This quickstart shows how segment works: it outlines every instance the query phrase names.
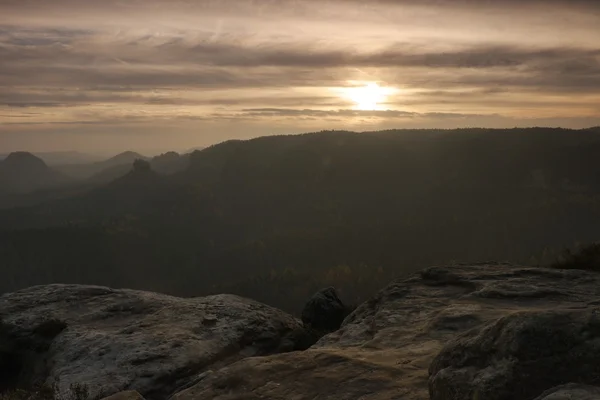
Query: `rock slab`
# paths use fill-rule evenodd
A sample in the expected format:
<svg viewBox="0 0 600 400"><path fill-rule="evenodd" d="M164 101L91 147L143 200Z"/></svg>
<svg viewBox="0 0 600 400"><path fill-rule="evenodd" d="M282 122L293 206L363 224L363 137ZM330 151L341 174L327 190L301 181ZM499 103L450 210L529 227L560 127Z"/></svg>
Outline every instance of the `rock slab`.
<svg viewBox="0 0 600 400"><path fill-rule="evenodd" d="M0 296L0 366L13 372L10 379L23 385L57 382L62 392L67 393L71 384L86 384L92 398L99 398L127 390L136 390L148 399L164 399L208 368L217 368L249 356L265 355L294 349L289 334L302 329L300 321L279 310L254 301L231 295L223 295L185 299L141 291L109 289L105 287L74 285L50 285L35 287Z"/></svg>
<svg viewBox="0 0 600 400"><path fill-rule="evenodd" d="M484 336L488 341L500 343L506 338L505 353L497 353L500 367L505 354L518 354L521 360L528 359L535 365L542 367L541 358L552 350L562 352L571 344L561 342L578 338L577 347L584 352L590 351L598 359L595 347L596 318L592 311L600 306L600 275L584 271L535 268L493 263L478 265L463 265L429 268L404 280L389 285L347 317L339 330L324 337L307 351L241 360L215 372L193 386L177 394L176 400L238 400L259 399L282 400L429 400L430 367L443 348L451 349L456 340L472 340L485 330L496 327L480 337L483 341L471 350L472 355L481 347L481 363L470 359L460 360L458 352L450 352L452 361L439 364L455 369L457 378L465 372L485 382L486 372L495 373L493 346L484 347ZM567 382L554 379L540 380L529 399L533 399L552 387ZM543 345L530 347L531 339L524 332L543 338ZM435 366L432 371L432 383L435 387L438 370ZM447 397L443 400L466 399L472 400L478 397ZM574 355L568 365L587 358ZM547 326L561 321L562 328L551 329ZM512 366L520 371L527 371L523 363ZM505 382L512 386L515 378L504 376ZM505 336L512 332L512 338L522 338L515 341ZM552 337L561 331L566 336ZM484 396L478 396L479 400L489 400ZM571 329L578 334L569 335Z"/></svg>

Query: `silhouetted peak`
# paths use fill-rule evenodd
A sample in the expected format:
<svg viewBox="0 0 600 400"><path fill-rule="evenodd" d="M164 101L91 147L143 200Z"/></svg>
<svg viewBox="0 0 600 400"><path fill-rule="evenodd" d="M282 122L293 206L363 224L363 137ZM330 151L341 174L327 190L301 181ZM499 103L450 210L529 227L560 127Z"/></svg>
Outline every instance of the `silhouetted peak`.
<svg viewBox="0 0 600 400"><path fill-rule="evenodd" d="M0 162L0 186L2 186L3 191L15 193L25 193L66 183L68 179L51 168L40 158L28 152L13 152L7 156L5 160Z"/></svg>
<svg viewBox="0 0 600 400"><path fill-rule="evenodd" d="M24 152L23 151L10 153L4 160L3 162L5 165L20 166L31 167L44 168L48 168L44 161L40 158L28 152Z"/></svg>
<svg viewBox="0 0 600 400"><path fill-rule="evenodd" d="M137 159L133 162L131 171L127 174L120 178L115 181L128 182L140 182L148 180L154 180L158 175L152 168L152 166L150 162L144 159Z"/></svg>
<svg viewBox="0 0 600 400"><path fill-rule="evenodd" d="M159 177L159 174L153 170L149 161L142 159L136 159L132 165L132 169L126 174L116 179L109 184L110 187L117 188L127 187L129 189L154 185Z"/></svg>

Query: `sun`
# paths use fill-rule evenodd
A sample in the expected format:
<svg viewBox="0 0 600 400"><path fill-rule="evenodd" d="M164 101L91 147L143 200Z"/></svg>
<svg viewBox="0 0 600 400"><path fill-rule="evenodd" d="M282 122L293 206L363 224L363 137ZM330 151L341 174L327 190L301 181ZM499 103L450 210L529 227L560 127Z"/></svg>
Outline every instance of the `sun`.
<svg viewBox="0 0 600 400"><path fill-rule="evenodd" d="M344 89L344 95L356 104L355 108L359 110L380 110L380 104L386 101L388 96L393 93L393 89L379 86L376 82L371 82L361 86L348 88Z"/></svg>

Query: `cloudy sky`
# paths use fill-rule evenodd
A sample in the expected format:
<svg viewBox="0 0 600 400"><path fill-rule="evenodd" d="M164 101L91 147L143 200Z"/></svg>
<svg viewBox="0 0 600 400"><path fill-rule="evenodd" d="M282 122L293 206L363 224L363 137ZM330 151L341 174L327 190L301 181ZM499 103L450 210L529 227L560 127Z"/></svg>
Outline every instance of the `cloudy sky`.
<svg viewBox="0 0 600 400"><path fill-rule="evenodd" d="M401 0L0 0L0 153L16 150L134 150L150 152L206 145L231 138L332 129L370 130L386 128L556 126L579 128L600 125L600 1Z"/></svg>

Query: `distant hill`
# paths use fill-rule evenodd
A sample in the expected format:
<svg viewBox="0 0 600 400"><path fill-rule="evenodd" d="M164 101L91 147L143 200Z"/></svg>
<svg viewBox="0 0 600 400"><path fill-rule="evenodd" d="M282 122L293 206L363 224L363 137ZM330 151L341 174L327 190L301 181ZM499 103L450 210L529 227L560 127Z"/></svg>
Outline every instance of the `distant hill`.
<svg viewBox="0 0 600 400"><path fill-rule="evenodd" d="M50 166L64 165L67 164L74 164L91 163L101 161L102 157L97 155L83 153L75 151L59 151L55 152L34 152L33 154L38 157L45 161L46 164Z"/></svg>
<svg viewBox="0 0 600 400"><path fill-rule="evenodd" d="M132 151L127 151L105 160L93 163L71 164L61 165L55 167L57 170L67 175L76 179L83 180L89 179L105 170L117 167L124 168L126 165L129 171L131 164L137 159L147 160L149 158Z"/></svg>
<svg viewBox="0 0 600 400"><path fill-rule="evenodd" d="M150 164L152 170L160 174L167 175L182 171L189 167L190 161L190 155L180 155L175 152L169 152L150 158L142 157L138 157L135 159L147 160ZM94 184L106 184L126 175L127 173L131 171L133 162L126 162L123 163L107 167L96 173L86 180L88 182Z"/></svg>
<svg viewBox="0 0 600 400"><path fill-rule="evenodd" d="M48 188L64 185L71 182L66 176L48 167L44 161L30 153L26 152L15 152L10 154L0 162L0 185L3 193L25 193Z"/></svg>
<svg viewBox="0 0 600 400"><path fill-rule="evenodd" d="M106 184L111 182L127 174L132 168L132 163L125 163L108 167L94 174L90 177L85 180L92 184Z"/></svg>
<svg viewBox="0 0 600 400"><path fill-rule="evenodd" d="M133 163L135 160L140 159L145 160L149 159L149 158L140 154L136 152L130 151L127 151L120 153L113 157L101 162L96 163L104 167L109 167L122 164Z"/></svg>
<svg viewBox="0 0 600 400"><path fill-rule="evenodd" d="M45 202L58 200L81 195L87 193L95 187L106 185L127 175L133 169L133 162L128 162L107 167L94 174L90 178L84 179L80 179L68 178L68 185L45 185L35 189L40 189L33 192L19 192L9 191L5 188L0 187L0 209L3 209L20 206L34 206ZM149 160L152 170L162 175L170 175L184 170L189 167L190 159L190 154L180 155L174 152L168 152L155 157ZM109 163L103 164L106 165L115 162L119 162L128 161L137 155L137 153L123 153L119 157L111 159ZM89 166L83 165L77 167L85 170ZM145 157L135 159L144 159Z"/></svg>
<svg viewBox="0 0 600 400"><path fill-rule="evenodd" d="M92 206L97 207L101 203L106 202L106 207L102 207L98 211L97 217L100 216L103 218L121 214L127 214L132 209L139 207L150 199L150 204L154 204L153 201L161 196L170 197L169 191L164 188L168 181L152 169L150 162L144 160L138 159L129 167L129 171L113 180L109 183L99 187L89 193L79 201L71 203L76 207L83 205L87 207Z"/></svg>
<svg viewBox="0 0 600 400"><path fill-rule="evenodd" d="M74 151L58 151L54 152L29 152L42 160L49 166L52 166L70 164L74 164L91 163L101 161L102 157L98 155L90 154ZM0 154L0 160L4 159L10 154Z"/></svg>

